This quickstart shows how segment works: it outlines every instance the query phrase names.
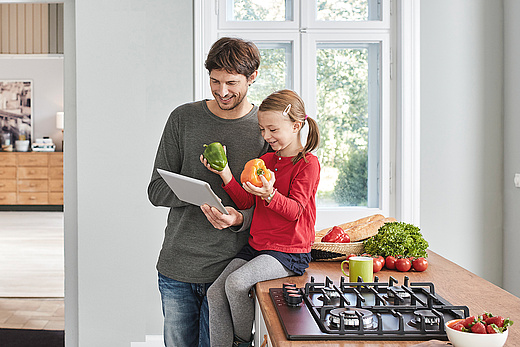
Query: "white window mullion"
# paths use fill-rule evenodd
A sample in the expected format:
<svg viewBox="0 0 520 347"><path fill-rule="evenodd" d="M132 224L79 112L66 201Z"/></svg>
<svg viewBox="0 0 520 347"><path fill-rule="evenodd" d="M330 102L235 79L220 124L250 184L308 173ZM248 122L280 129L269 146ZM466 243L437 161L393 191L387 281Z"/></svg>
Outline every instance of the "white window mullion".
<svg viewBox="0 0 520 347"><path fill-rule="evenodd" d="M380 164L382 167L379 171L381 178L380 190L383 190L379 193L381 210L385 216L389 216L391 210L395 210L391 204L395 204L395 200L392 195L390 188L391 147L391 131L392 117L390 97L391 92L390 79L390 34L387 34L381 42L382 47L381 50L381 92L380 101L381 107L380 118L380 156L381 154Z"/></svg>
<svg viewBox="0 0 520 347"><path fill-rule="evenodd" d="M381 128L382 115L384 108L381 98L383 72L382 69L382 46L380 43L378 48L372 45L368 46L369 52L369 84L378 88L371 88L369 92L368 112L369 114L369 132L368 165L367 203L368 207L380 206L380 196L384 196L382 189L383 178L381 175L382 164L381 166Z"/></svg>
<svg viewBox="0 0 520 347"><path fill-rule="evenodd" d="M316 71L317 71L316 64L316 39L313 34L305 33L300 33L301 41L301 66L306 68L299 71L301 78L301 96L305 103L306 110L308 115L316 119L317 110L316 95L316 91L317 87L316 82L317 78Z"/></svg>

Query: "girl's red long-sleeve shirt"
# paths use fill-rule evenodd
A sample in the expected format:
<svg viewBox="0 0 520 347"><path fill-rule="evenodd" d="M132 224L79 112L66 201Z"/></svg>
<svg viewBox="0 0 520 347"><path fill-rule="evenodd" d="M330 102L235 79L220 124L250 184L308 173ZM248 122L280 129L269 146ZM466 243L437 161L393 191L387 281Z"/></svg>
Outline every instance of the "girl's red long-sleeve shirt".
<svg viewBox="0 0 520 347"><path fill-rule="evenodd" d="M256 204L251 225L249 243L255 250L273 250L288 253L309 253L315 238L316 203L315 199L320 175L320 165L316 156L310 153L306 155L307 162L301 158L294 166L290 157L281 157L270 151L261 157L266 164L267 168L274 172L276 180L273 187L278 190L269 204L256 195L248 194L234 178L224 188L240 209L246 209Z"/></svg>

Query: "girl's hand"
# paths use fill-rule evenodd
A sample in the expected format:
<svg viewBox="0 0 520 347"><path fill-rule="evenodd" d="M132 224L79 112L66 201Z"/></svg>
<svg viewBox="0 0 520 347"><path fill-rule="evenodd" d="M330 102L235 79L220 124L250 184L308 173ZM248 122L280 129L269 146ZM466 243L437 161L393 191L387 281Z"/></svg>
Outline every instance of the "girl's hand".
<svg viewBox="0 0 520 347"><path fill-rule="evenodd" d="M210 171L214 173L219 175L223 181L223 184L226 185L232 180L232 173L229 167L229 162L226 166L222 171L220 171L213 169L201 153L200 158L200 160L203 165ZM223 146L225 151L226 150L226 146Z"/></svg>
<svg viewBox="0 0 520 347"><path fill-rule="evenodd" d="M274 171L273 173L270 169L269 171L271 174L271 180L267 181L265 177L262 175L260 176L261 182L262 180L263 186L261 187L257 187L250 183L251 182L246 182L243 184L243 188L248 192L250 193L258 196L265 200L266 199L270 196L274 190L275 176Z"/></svg>

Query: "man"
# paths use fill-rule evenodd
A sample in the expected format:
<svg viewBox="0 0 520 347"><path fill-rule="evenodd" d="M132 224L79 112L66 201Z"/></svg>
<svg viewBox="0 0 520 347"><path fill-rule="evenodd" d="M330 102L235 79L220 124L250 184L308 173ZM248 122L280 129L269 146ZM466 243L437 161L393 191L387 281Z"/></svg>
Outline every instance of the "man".
<svg viewBox="0 0 520 347"><path fill-rule="evenodd" d="M226 146L229 165L237 180L246 162L267 152L268 145L261 136L257 120L257 108L247 100L248 88L256 79L260 62L259 51L253 43L234 38L223 38L214 43L204 64L209 73L211 89L214 99L184 104L174 110L166 123L158 149L148 191L149 199L153 205L170 208L164 239L157 266L164 318L164 338L166 347L209 346L208 313L206 290L247 241L251 214L237 212L236 206L223 189L220 177L208 171L199 159L206 143L219 142ZM225 215L207 206L199 207L183 202L177 198L157 172L158 168L207 181L231 214Z"/></svg>

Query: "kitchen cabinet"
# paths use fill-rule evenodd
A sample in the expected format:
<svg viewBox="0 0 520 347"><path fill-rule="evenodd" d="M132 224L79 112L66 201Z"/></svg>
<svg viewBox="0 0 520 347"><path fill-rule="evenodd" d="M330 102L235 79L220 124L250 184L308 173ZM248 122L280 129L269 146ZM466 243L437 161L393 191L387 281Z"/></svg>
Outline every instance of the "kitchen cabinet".
<svg viewBox="0 0 520 347"><path fill-rule="evenodd" d="M0 152L0 205L63 205L63 152Z"/></svg>
<svg viewBox="0 0 520 347"><path fill-rule="evenodd" d="M411 282L433 282L436 292L453 305L463 305L468 307L471 315L481 314L485 311L511 318L515 323L509 330L509 336L505 347L520 346L520 329L517 325L520 320L520 299L508 292L455 264L432 251L428 251L429 268L423 272L399 272L385 269L375 274L383 282L388 281L390 275L401 282L405 275L409 276ZM268 342L267 346L277 347L302 346L332 346L336 347L357 346L390 346L394 347L403 346L412 346L425 341L355 341L351 340L299 341L291 341L287 340L281 324L269 294L269 288L282 288L284 282L295 283L299 289L313 276L317 281L323 281L327 275L334 281L338 281L342 275L339 262L312 262L303 276L285 278L257 283L255 288L257 307L257 319L255 325L256 334L255 339L261 344L266 338Z"/></svg>

